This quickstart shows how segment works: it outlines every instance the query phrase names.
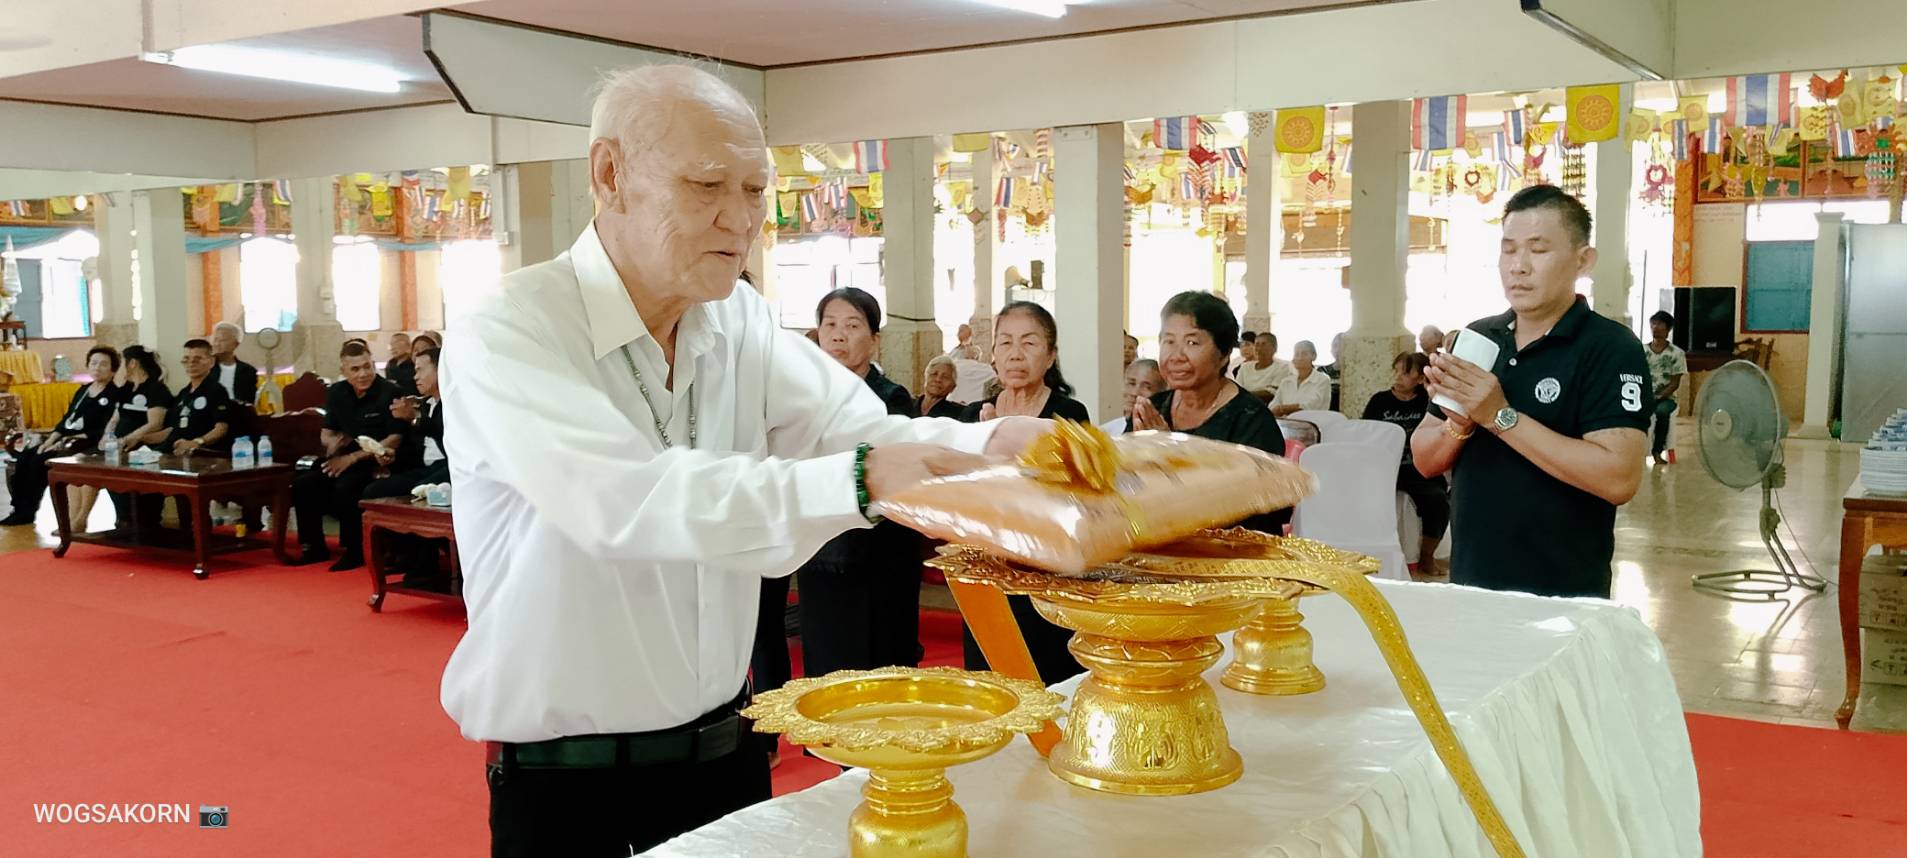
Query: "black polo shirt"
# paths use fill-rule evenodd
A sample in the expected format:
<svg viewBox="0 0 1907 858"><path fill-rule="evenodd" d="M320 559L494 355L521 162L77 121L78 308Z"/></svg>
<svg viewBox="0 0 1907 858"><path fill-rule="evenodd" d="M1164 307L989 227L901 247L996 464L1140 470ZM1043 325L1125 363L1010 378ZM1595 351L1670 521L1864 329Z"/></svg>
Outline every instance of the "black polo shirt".
<svg viewBox="0 0 1907 858"><path fill-rule="evenodd" d="M355 438L367 436L381 441L392 434L407 435L408 423L392 415L389 408L399 393L397 386L387 378L377 377L361 397L346 380L335 382L328 389L323 427L345 436L353 442L340 449L355 449Z"/></svg>
<svg viewBox="0 0 1907 858"><path fill-rule="evenodd" d="M213 372L196 387L189 383L182 388L174 401L175 406L167 418L171 431L160 446L163 453L171 453L173 445L180 440L197 439L209 433L220 423L231 424L231 399ZM229 449L230 436L208 446L209 451Z"/></svg>
<svg viewBox="0 0 1907 858"><path fill-rule="evenodd" d="M1464 446L1453 468L1451 581L1459 584L1560 596L1610 596L1615 505L1552 477L1485 428L1495 415L1473 415L1482 425ZM1638 338L1622 324L1596 314L1580 296L1548 334L1516 351L1514 311L1479 320L1469 326L1501 346L1494 370L1508 402L1524 419L1534 419L1555 432L1574 438L1610 428L1646 429L1649 421L1649 376Z"/></svg>

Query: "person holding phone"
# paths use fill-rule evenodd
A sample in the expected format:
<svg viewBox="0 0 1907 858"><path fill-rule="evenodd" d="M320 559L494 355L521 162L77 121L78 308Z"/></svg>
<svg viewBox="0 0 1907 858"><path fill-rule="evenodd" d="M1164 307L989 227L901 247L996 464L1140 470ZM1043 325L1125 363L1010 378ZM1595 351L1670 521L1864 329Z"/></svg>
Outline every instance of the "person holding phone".
<svg viewBox="0 0 1907 858"><path fill-rule="evenodd" d="M1539 185L1520 190L1505 206L1498 270L1510 311L1471 323L1444 352L1430 356L1426 387L1436 401L1455 403L1455 408L1434 404L1410 438L1415 464L1424 477L1453 474L1451 582L1556 596L1610 596L1615 510L1637 493L1647 448L1649 374L1638 339L1621 323L1595 314L1575 290L1575 282L1595 268L1596 251L1589 243L1592 218L1581 203L1555 186ZM1449 352L1465 353L1465 338L1486 336L1499 347L1491 366L1480 366Z"/></svg>

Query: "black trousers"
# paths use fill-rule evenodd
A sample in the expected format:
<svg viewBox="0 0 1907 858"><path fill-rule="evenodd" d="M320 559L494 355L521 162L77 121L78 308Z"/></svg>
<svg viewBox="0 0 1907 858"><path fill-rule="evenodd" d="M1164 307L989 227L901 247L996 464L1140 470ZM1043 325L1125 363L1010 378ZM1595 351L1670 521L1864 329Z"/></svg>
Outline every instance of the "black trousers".
<svg viewBox="0 0 1907 858"><path fill-rule="evenodd" d="M12 515L25 518L37 515L48 486L47 459L52 458L35 448L22 451L16 457L13 473L8 483L13 510Z"/></svg>
<svg viewBox="0 0 1907 858"><path fill-rule="evenodd" d="M1050 686L1085 671L1066 646L1074 632L1050 622L1039 615L1027 596L1013 595L1007 597L1014 618L1022 633L1042 682ZM991 670L971 631L963 625L964 666L970 670Z"/></svg>
<svg viewBox="0 0 1907 858"><path fill-rule="evenodd" d="M324 547L323 519L328 513L339 520L340 545L347 552L357 552L362 550L362 515L358 502L366 496L365 489L375 478L375 465L367 460L358 463L335 478L328 476L318 467L303 473L292 482L298 534L301 544L310 547Z"/></svg>
<svg viewBox="0 0 1907 858"><path fill-rule="evenodd" d="M1679 408L1679 404L1671 397L1656 400L1653 409L1654 419L1651 455L1660 455L1666 449L1673 418Z"/></svg>
<svg viewBox="0 0 1907 858"><path fill-rule="evenodd" d="M1424 478L1415 469L1415 465L1404 465L1396 487L1411 498L1422 524L1421 537L1427 539L1441 539L1449 523L1450 513L1449 487L1444 477Z"/></svg>
<svg viewBox="0 0 1907 858"><path fill-rule="evenodd" d="M858 563L845 565L811 561L798 571L799 609L805 676L819 676L838 670L918 665L919 655L919 570L915 557L902 557L899 561Z"/></svg>
<svg viewBox="0 0 1907 858"><path fill-rule="evenodd" d="M771 796L771 780L765 747L751 741L741 741L733 753L705 762L595 769L531 769L487 766L493 858L542 858L546 856L626 858Z"/></svg>
<svg viewBox="0 0 1907 858"><path fill-rule="evenodd" d="M364 498L409 497L413 489L420 485L450 482L447 460L440 460L435 463L396 473L373 481L367 485L362 496Z"/></svg>

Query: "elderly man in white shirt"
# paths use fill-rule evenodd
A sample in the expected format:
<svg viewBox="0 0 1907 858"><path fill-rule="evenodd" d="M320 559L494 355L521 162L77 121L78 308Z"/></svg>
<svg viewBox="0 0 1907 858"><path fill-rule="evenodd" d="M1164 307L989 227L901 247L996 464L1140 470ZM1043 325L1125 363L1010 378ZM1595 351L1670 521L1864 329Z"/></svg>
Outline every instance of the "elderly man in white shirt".
<svg viewBox="0 0 1907 858"><path fill-rule="evenodd" d="M1293 374L1280 385L1270 405L1274 416L1282 418L1302 410L1327 410L1330 406L1331 378L1316 367L1317 350L1311 341L1299 341L1294 347Z"/></svg>
<svg viewBox="0 0 1907 858"><path fill-rule="evenodd" d="M869 524L867 504L932 476L971 468L984 453L1015 454L1048 425L1030 418L976 425L890 416L865 383L796 335L779 330L772 307L737 279L762 225L771 179L761 126L744 98L716 77L688 66L655 66L609 73L593 106L589 158L596 217L565 255L506 275L501 289L468 317L446 349L441 378L469 627L445 668L440 700L466 737L487 743L492 855L630 855L770 795L766 753L740 722L761 577L787 575L833 536Z"/></svg>

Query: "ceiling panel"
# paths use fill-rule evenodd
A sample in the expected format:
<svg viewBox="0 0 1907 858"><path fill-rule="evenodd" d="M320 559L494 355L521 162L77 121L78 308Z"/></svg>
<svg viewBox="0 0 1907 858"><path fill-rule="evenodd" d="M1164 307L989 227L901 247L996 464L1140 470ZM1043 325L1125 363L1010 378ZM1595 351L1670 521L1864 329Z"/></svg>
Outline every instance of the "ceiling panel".
<svg viewBox="0 0 1907 858"><path fill-rule="evenodd" d="M451 7L472 14L756 65L779 65L950 48L1205 20L1222 17L1305 11L1312 8L1378 4L1395 0L1095 0L1071 6L1064 17L1052 19L966 0L702 0L695 2L632 4L622 0L491 0Z"/></svg>

